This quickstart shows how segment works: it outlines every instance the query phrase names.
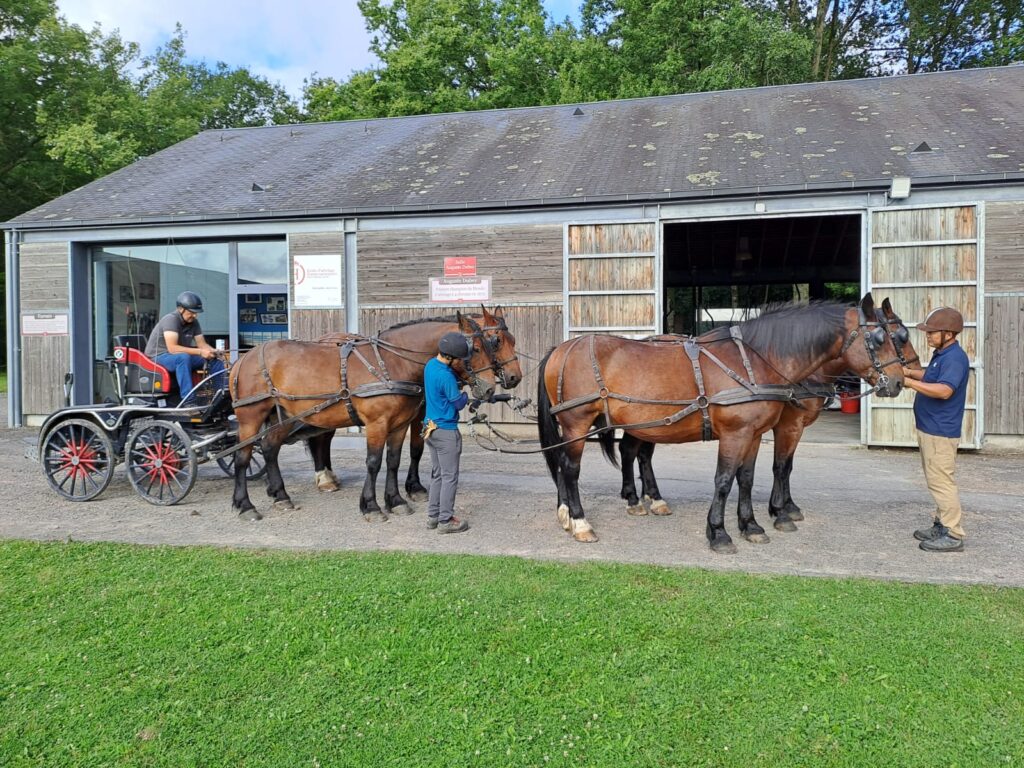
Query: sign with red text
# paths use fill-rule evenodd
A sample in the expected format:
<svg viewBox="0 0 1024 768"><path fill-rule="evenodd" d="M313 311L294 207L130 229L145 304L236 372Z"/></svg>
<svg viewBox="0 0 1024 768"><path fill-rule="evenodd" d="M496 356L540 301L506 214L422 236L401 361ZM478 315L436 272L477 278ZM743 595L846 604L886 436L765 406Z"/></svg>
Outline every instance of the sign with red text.
<svg viewBox="0 0 1024 768"><path fill-rule="evenodd" d="M444 277L471 276L476 276L477 262L476 257L469 256L465 257L444 257Z"/></svg>
<svg viewBox="0 0 1024 768"><path fill-rule="evenodd" d="M489 302L491 297L491 276L463 276L454 277L430 278L430 301L440 303L479 302Z"/></svg>

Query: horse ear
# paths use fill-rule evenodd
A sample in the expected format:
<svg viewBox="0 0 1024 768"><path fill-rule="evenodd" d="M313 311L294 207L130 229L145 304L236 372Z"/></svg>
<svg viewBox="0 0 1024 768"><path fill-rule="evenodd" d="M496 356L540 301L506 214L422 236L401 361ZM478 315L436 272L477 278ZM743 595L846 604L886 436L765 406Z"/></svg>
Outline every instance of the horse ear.
<svg viewBox="0 0 1024 768"><path fill-rule="evenodd" d="M895 316L889 297L884 298L881 306L884 314L888 317L892 317Z"/></svg>
<svg viewBox="0 0 1024 768"><path fill-rule="evenodd" d="M874 317L874 304L872 295L869 291L863 298L860 305L863 312L866 317Z"/></svg>
<svg viewBox="0 0 1024 768"><path fill-rule="evenodd" d="M484 321L484 325L490 325L493 318L486 308L483 304L481 304L482 316Z"/></svg>
<svg viewBox="0 0 1024 768"><path fill-rule="evenodd" d="M472 331L468 318L461 313L458 309L456 312L456 317L459 327L460 331L464 332L464 333Z"/></svg>
<svg viewBox="0 0 1024 768"><path fill-rule="evenodd" d="M503 307L497 305L493 313L494 318L498 319L502 319L504 315L503 314Z"/></svg>

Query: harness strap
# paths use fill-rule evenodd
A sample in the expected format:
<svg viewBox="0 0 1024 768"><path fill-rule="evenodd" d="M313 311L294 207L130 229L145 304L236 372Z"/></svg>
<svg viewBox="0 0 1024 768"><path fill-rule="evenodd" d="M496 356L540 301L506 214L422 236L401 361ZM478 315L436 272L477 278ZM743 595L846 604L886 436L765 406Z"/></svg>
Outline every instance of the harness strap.
<svg viewBox="0 0 1024 768"><path fill-rule="evenodd" d="M359 426L363 426L364 424L358 415L351 399L351 395L348 385L348 374L347 369L349 356L355 350L356 340L350 340L339 348L340 364L340 374L341 388L339 396L345 406L353 425ZM367 361L357 352L357 354L369 370L371 367Z"/></svg>
<svg viewBox="0 0 1024 768"><path fill-rule="evenodd" d="M683 347L692 365L698 392L698 399L690 408L695 406L701 410L702 420L702 441L708 441L712 439L713 433L708 406L708 399L706 395L704 381L699 359L702 349L699 343L692 339L683 342ZM721 363L709 353L712 358L721 365Z"/></svg>
<svg viewBox="0 0 1024 768"><path fill-rule="evenodd" d="M736 344L739 350L743 364L747 373L748 379L751 384L756 384L755 379L751 364L744 345L740 326L736 325L729 326L730 335Z"/></svg>

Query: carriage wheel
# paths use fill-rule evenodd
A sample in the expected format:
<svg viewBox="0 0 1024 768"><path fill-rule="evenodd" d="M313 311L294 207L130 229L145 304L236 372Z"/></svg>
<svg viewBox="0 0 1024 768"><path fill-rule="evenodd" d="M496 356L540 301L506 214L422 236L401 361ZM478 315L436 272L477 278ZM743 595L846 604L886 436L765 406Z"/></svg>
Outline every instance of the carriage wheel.
<svg viewBox="0 0 1024 768"><path fill-rule="evenodd" d="M247 480L256 480L263 477L266 473L266 463L258 442L252 446L251 459L246 474ZM226 475L233 478L235 473L235 459L236 453L232 453L227 456L217 459L217 464Z"/></svg>
<svg viewBox="0 0 1024 768"><path fill-rule="evenodd" d="M50 486L62 496L73 501L85 501L95 498L107 487L113 476L116 463L112 441L104 430L94 422L82 419L68 419L53 427L44 437L40 456L43 469Z"/></svg>
<svg viewBox="0 0 1024 768"><path fill-rule="evenodd" d="M125 451L125 461L130 482L140 496L149 503L162 506L173 505L185 498L194 485L197 474L197 460L191 448L191 440L179 424L165 421L145 421L134 429L128 439Z"/></svg>

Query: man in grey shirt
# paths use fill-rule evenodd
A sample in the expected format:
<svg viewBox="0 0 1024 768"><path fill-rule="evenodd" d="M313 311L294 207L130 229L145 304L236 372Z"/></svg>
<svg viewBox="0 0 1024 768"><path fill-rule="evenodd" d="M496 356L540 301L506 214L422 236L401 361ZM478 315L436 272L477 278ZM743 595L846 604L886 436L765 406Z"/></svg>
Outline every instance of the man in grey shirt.
<svg viewBox="0 0 1024 768"><path fill-rule="evenodd" d="M145 351L146 355L175 375L179 389L179 396L183 402L192 388L192 372L201 368L209 360L209 372L218 376L214 380L220 388L224 386L224 365L216 350L205 341L197 315L203 311L202 298L192 291L184 291L177 298L175 311L162 317L149 336Z"/></svg>

